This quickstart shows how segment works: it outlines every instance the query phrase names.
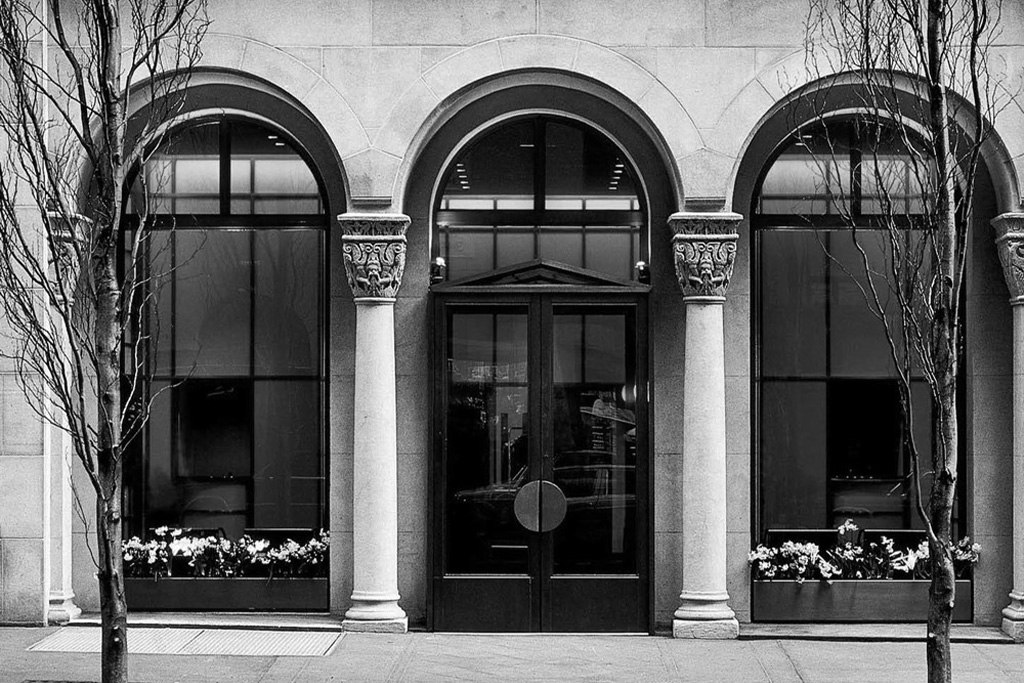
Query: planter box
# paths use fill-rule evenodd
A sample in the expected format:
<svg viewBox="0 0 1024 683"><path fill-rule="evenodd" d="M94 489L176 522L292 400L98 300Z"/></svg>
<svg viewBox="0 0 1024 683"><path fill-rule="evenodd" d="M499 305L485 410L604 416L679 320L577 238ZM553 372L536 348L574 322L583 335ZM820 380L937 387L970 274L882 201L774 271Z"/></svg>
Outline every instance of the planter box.
<svg viewBox="0 0 1024 683"><path fill-rule="evenodd" d="M799 584L793 581L753 581L752 618L757 621L778 622L925 622L927 618L929 580L837 580L830 584L819 581L809 581ZM955 622L971 622L973 611L971 580L957 580L956 585L956 601L953 618Z"/></svg>
<svg viewBox="0 0 1024 683"><path fill-rule="evenodd" d="M328 578L187 578L171 577L167 578L126 578L125 583L128 608L134 610L173 611L326 611L328 607Z"/></svg>

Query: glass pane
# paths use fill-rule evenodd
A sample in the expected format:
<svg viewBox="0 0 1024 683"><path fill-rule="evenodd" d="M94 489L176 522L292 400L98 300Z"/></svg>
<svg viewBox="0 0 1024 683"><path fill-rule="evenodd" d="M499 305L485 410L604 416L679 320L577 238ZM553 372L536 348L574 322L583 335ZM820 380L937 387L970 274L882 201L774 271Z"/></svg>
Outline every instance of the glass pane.
<svg viewBox="0 0 1024 683"><path fill-rule="evenodd" d="M597 271L622 280L631 280L635 261L631 252L632 234L626 230L619 231L605 228L591 228L587 230L585 247L586 267L591 270Z"/></svg>
<svg viewBox="0 0 1024 683"><path fill-rule="evenodd" d="M624 211L634 210L635 199L623 197L621 198L589 198L585 200L585 208L589 210L626 210Z"/></svg>
<svg viewBox="0 0 1024 683"><path fill-rule="evenodd" d="M908 184L910 171L908 162L904 158L884 155L874 155L867 153L861 163L862 182L862 197L861 212L865 214L907 215Z"/></svg>
<svg viewBox="0 0 1024 683"><path fill-rule="evenodd" d="M579 227L566 228L542 227L538 235L538 258L560 262L571 266L582 267L583 235Z"/></svg>
<svg viewBox="0 0 1024 683"><path fill-rule="evenodd" d="M835 175L835 167L827 163L827 158L819 158L804 154L789 152L779 157L769 170L763 182L761 193L761 212L772 214L824 214L828 205L827 198L830 192L835 193L838 189L829 185Z"/></svg>
<svg viewBox="0 0 1024 683"><path fill-rule="evenodd" d="M250 506L248 489L252 473L251 450L252 384L249 380L219 380L189 379L173 388L176 405L176 480L181 482L181 525L198 529L223 530L229 537L240 537L244 532Z"/></svg>
<svg viewBox="0 0 1024 683"><path fill-rule="evenodd" d="M760 318L761 376L825 376L826 329L826 260L824 238L820 233L808 231L763 230L759 233L761 302Z"/></svg>
<svg viewBox="0 0 1024 683"><path fill-rule="evenodd" d="M318 374L320 363L319 336L320 286L320 232L313 230L262 230L255 233L255 273L256 281L255 304L255 373L260 374Z"/></svg>
<svg viewBox="0 0 1024 683"><path fill-rule="evenodd" d="M136 183L136 190L140 192L146 191L151 197L156 194L165 195L173 195L175 186L174 177L174 172L176 164L174 158L166 155L156 155L146 164L145 185L140 181ZM215 185L210 191L217 192L219 185ZM219 182L219 177L215 179ZM137 192L133 192L134 197Z"/></svg>
<svg viewBox="0 0 1024 683"><path fill-rule="evenodd" d="M240 198L242 199L234 198L230 199L230 210L232 215L248 215L253 213L253 201L251 197Z"/></svg>
<svg viewBox="0 0 1024 683"><path fill-rule="evenodd" d="M219 161L217 157L198 159L176 159L174 170L175 192L179 194L211 194L216 195L219 191Z"/></svg>
<svg viewBox="0 0 1024 683"><path fill-rule="evenodd" d="M151 409L146 429L148 433L148 454L145 472L146 531L164 525L180 525L180 491L174 475L171 448L172 441L171 430L171 401L169 385L165 382L153 382L150 387Z"/></svg>
<svg viewBox="0 0 1024 683"><path fill-rule="evenodd" d="M762 531L775 528L826 528L830 521L826 511L827 470L826 447L826 382L794 382L766 381L761 384L760 456L759 461L761 484L761 517Z"/></svg>
<svg viewBox="0 0 1024 683"><path fill-rule="evenodd" d="M498 198L495 203L498 210L529 210L533 208L533 196L525 196L523 197L512 197Z"/></svg>
<svg viewBox="0 0 1024 683"><path fill-rule="evenodd" d="M447 208L454 210L491 210L495 208L495 200L490 198L460 197L454 197L447 200Z"/></svg>
<svg viewBox="0 0 1024 683"><path fill-rule="evenodd" d="M603 135L593 130L578 125L548 121L546 125L546 190L545 207L550 210L583 209L583 200L587 199L589 208L599 208L589 204L595 198L629 201L637 195L632 174L620 150Z"/></svg>
<svg viewBox="0 0 1024 683"><path fill-rule="evenodd" d="M146 324L149 345L147 350L152 363L151 368L153 373L163 375L172 374L172 337L173 323L172 306L173 300L172 287L173 269L172 265L173 243L173 231L151 231L145 238L144 248L148 250L149 276L149 292L150 300Z"/></svg>
<svg viewBox="0 0 1024 683"><path fill-rule="evenodd" d="M248 194L252 193L252 161L247 159L231 159L230 164L231 181L230 186L231 194Z"/></svg>
<svg viewBox="0 0 1024 683"><path fill-rule="evenodd" d="M316 181L305 161L298 157L273 159L255 159L254 164L254 172L255 192L265 194L310 194L314 195L318 193Z"/></svg>
<svg viewBox="0 0 1024 683"><path fill-rule="evenodd" d="M910 469L904 447L905 429L896 381L886 380L852 380L832 380L828 387L828 446L830 477L830 525L834 526L849 518L862 528L895 529L910 528L912 515L910 489L903 479Z"/></svg>
<svg viewBox="0 0 1024 683"><path fill-rule="evenodd" d="M513 340L523 340L527 338L526 320L525 316L514 314L499 314L494 316L494 338L496 342L494 349L494 380L501 382L509 382L524 383L528 382L527 352L526 343L516 344Z"/></svg>
<svg viewBox="0 0 1024 683"><path fill-rule="evenodd" d="M494 235L491 229L451 229L449 233L447 266L449 279L456 279L487 272L494 268Z"/></svg>
<svg viewBox="0 0 1024 683"><path fill-rule="evenodd" d="M457 203L461 195L472 195L477 201L504 198L531 198L530 204L523 207L532 209L532 198L534 194L534 121L528 120L500 127L474 143L458 157L445 182L444 199L454 202L449 204L449 209L478 208L494 208L474 205L468 206Z"/></svg>
<svg viewBox="0 0 1024 683"><path fill-rule="evenodd" d="M320 402L318 381L256 381L255 386L253 494L254 498L253 525L258 528L314 529L322 526L321 513L324 485L320 446Z"/></svg>
<svg viewBox="0 0 1024 683"><path fill-rule="evenodd" d="M831 372L832 376L863 377L893 377L895 370L883 323L874 315L871 288L872 283L892 325L894 333L898 335L898 301L894 293L890 291L885 273L888 269L888 232L860 230L856 234L856 244L852 233L845 231L830 232L831 279L829 291L830 309L830 329ZM865 255L872 273L870 282L865 272L864 259Z"/></svg>
<svg viewBox="0 0 1024 683"><path fill-rule="evenodd" d="M312 170L291 144L276 132L252 124L233 122L231 126L232 210L239 214L319 214L322 210L319 199L319 188ZM247 206L245 194L251 193L258 195L252 206Z"/></svg>
<svg viewBox="0 0 1024 683"><path fill-rule="evenodd" d="M583 315L560 314L554 317L554 335L558 342L553 349L553 375L555 383L578 383L583 381L583 375L584 357L583 352L584 340Z"/></svg>
<svg viewBox="0 0 1024 683"><path fill-rule="evenodd" d="M246 375L250 374L251 232L222 230L178 230L176 234L175 350L176 373L181 376L196 375Z"/></svg>
<svg viewBox="0 0 1024 683"><path fill-rule="evenodd" d="M517 230L509 228L499 228L496 234L497 250L496 268L525 262L534 259L534 235L532 230L528 231Z"/></svg>
<svg viewBox="0 0 1024 683"><path fill-rule="evenodd" d="M147 161L144 177L136 181L132 192L133 206L139 208L146 207L145 195L150 197L149 210L153 213L157 213L157 206L152 201L153 195L158 194L170 197L182 194L204 194L217 198L220 189L219 154L219 123L213 122L188 127L174 132L155 154ZM219 211L219 204L211 212L206 205L198 204L192 209L185 206L173 208L179 213L215 213ZM171 206L165 206L159 212L171 212Z"/></svg>
<svg viewBox="0 0 1024 683"><path fill-rule="evenodd" d="M636 571L636 429L635 404L626 400L634 394L626 389L635 383L635 368L628 365L634 343L632 318L624 314L582 314L555 312L553 343L555 358L552 419L554 439L553 480L567 498L566 520L554 530L554 568L556 573L631 573ZM582 381L573 369L582 366Z"/></svg>
<svg viewBox="0 0 1024 683"><path fill-rule="evenodd" d="M520 309L505 309L501 314L451 313L449 339L445 482L446 486L445 521L447 530L446 573L526 572L528 568L528 533L515 518L513 504L517 492L527 481L529 456L527 366L527 315Z"/></svg>
<svg viewBox="0 0 1024 683"><path fill-rule="evenodd" d="M178 197L173 200L173 213L182 214L212 215L220 213L220 202L218 198L188 198Z"/></svg>
<svg viewBox="0 0 1024 683"><path fill-rule="evenodd" d="M624 385L626 381L626 358L623 343L625 336L625 319L623 315L591 315L584 315L584 381L590 384L607 384Z"/></svg>
<svg viewBox="0 0 1024 683"><path fill-rule="evenodd" d="M319 198L276 198L270 199L257 197L254 202L255 214L297 214L306 215L317 214L321 212Z"/></svg>

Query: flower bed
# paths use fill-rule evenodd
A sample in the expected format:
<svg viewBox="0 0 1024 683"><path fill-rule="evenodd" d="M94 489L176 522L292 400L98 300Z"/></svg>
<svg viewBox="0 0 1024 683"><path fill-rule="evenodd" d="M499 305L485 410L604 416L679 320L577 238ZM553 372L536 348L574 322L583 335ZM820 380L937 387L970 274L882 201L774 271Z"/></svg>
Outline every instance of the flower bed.
<svg viewBox="0 0 1024 683"><path fill-rule="evenodd" d="M885 622L922 621L926 618L930 577L929 547L926 541L913 548L896 548L893 539L882 536L879 542L864 543L860 541L860 530L849 521L837 528L836 546L823 550L817 544L787 541L778 546L759 545L749 556L753 582L753 617L760 621ZM965 538L952 546L957 596L954 614L955 621L968 621L972 618L971 569L979 559L980 546Z"/></svg>
<svg viewBox="0 0 1024 683"><path fill-rule="evenodd" d="M126 592L129 607L154 610L199 611L217 610L300 611L326 610L328 604L328 570L329 534L324 530L304 544L289 540L278 544L246 535L235 541L218 534L201 534L189 529L171 529L162 527L156 530L155 538L145 541L135 536L123 543Z"/></svg>
<svg viewBox="0 0 1024 683"><path fill-rule="evenodd" d="M220 578L243 577L274 578L326 578L328 570L329 532L324 530L304 544L289 540L275 545L264 539L255 539L246 535L234 541L217 534L198 534L190 529L173 529L161 527L155 530L155 538L148 541L135 537L123 542L125 577L159 577Z"/></svg>

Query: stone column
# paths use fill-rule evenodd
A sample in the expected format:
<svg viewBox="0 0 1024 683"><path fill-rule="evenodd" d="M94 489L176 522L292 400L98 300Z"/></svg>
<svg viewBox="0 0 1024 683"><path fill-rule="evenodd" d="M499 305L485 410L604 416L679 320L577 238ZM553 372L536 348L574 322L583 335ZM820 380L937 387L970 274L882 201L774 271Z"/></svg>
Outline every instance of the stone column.
<svg viewBox="0 0 1024 683"><path fill-rule="evenodd" d="M997 234L996 245L1009 291L1013 315L1013 494L1012 498L1013 540L1013 586L1009 595L1011 602L1003 611L1002 629L1017 642L1024 642L1024 213L1007 213L996 217L992 222Z"/></svg>
<svg viewBox="0 0 1024 683"><path fill-rule="evenodd" d="M404 270L406 246L405 233L411 219L401 214L347 214L338 217L343 233L343 253L347 277L355 299L356 333L354 392L353 531L353 582L352 605L344 616L343 629L352 631L407 632L407 616L398 603L398 513L394 303Z"/></svg>
<svg viewBox="0 0 1024 683"><path fill-rule="evenodd" d="M723 213L675 213L668 219L674 233L673 243L676 272L686 308L683 403L683 475L682 498L683 586L673 624L673 637L713 639L738 637L738 623L729 605L726 584L727 512L725 383L723 311L726 292L732 273L738 237L735 230L740 214Z"/></svg>

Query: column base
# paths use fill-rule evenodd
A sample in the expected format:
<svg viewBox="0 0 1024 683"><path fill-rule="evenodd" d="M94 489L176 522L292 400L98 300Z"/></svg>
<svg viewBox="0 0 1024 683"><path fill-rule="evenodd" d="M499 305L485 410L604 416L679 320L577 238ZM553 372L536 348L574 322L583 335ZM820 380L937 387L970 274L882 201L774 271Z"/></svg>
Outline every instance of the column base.
<svg viewBox="0 0 1024 683"><path fill-rule="evenodd" d="M680 606L674 614L673 627L673 637L678 638L709 639L734 639L738 637L739 627L734 612L728 605L728 594L724 592L705 592L685 590L680 594Z"/></svg>
<svg viewBox="0 0 1024 683"><path fill-rule="evenodd" d="M707 620L691 620L673 619L673 638L681 638L711 640L736 639L739 634L739 623L735 618Z"/></svg>
<svg viewBox="0 0 1024 683"><path fill-rule="evenodd" d="M378 600L366 599L373 594L363 593L353 594L351 607L346 611L343 626L346 630L358 630L370 632L407 632L407 616L403 609L398 605L398 595L378 594ZM373 626L357 629L358 624L368 624Z"/></svg>
<svg viewBox="0 0 1024 683"><path fill-rule="evenodd" d="M1008 595L1011 599L1011 604L1003 609L1002 631L1011 637L1017 643L1024 643L1024 594L1020 594L1012 592Z"/></svg>
<svg viewBox="0 0 1024 683"><path fill-rule="evenodd" d="M399 618L378 620L359 620L346 618L342 622L342 630L348 632L377 633L390 633L403 634L408 632L408 620L406 616Z"/></svg>
<svg viewBox="0 0 1024 683"><path fill-rule="evenodd" d="M50 596L47 611L47 621L49 625L63 625L67 623L71 620L81 615L82 611L74 602L74 594L55 594Z"/></svg>

